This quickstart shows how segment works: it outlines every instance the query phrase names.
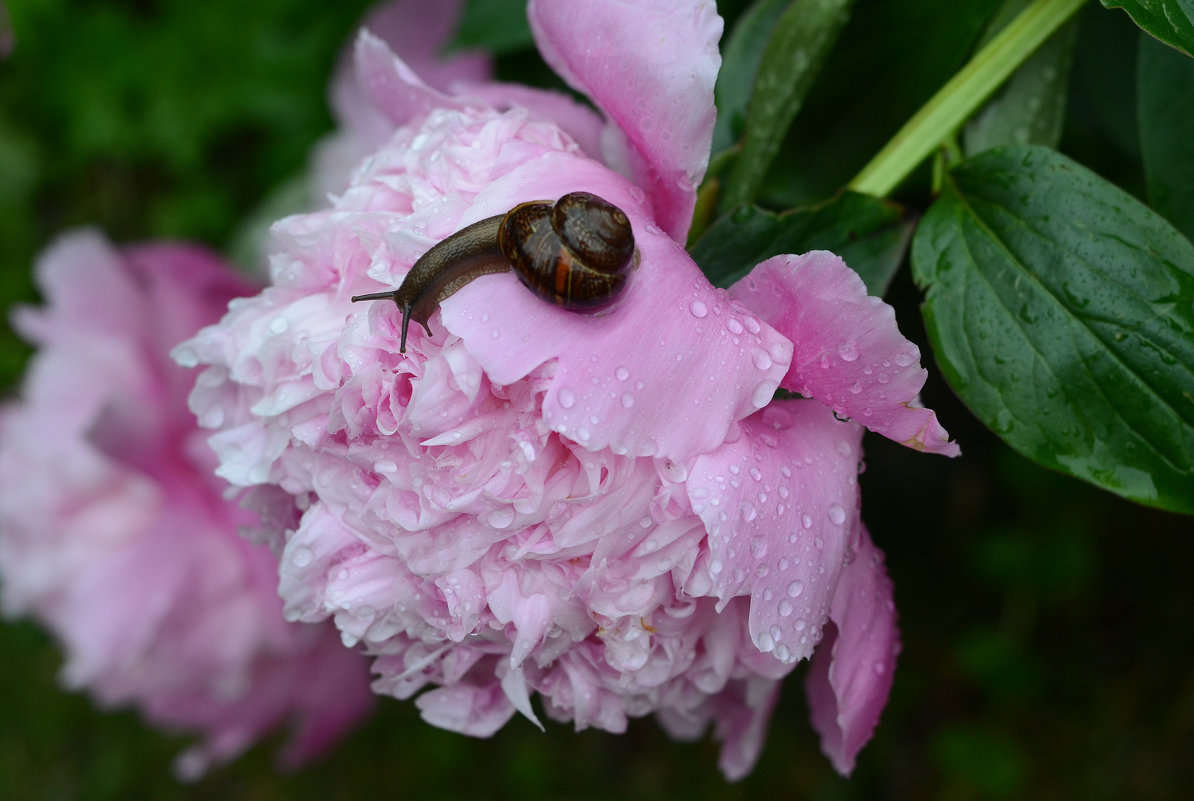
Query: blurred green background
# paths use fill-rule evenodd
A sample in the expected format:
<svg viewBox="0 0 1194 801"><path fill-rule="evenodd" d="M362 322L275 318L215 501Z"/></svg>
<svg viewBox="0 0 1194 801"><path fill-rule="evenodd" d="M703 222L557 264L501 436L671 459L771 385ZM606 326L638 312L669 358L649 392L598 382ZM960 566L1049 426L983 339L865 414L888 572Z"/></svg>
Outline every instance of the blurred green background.
<svg viewBox="0 0 1194 801"><path fill-rule="evenodd" d="M424 725L410 704L384 699L374 717L323 761L286 776L272 769L270 742L192 786L176 784L169 764L186 742L143 727L133 712L99 712L81 695L63 693L55 679L62 659L50 637L28 621L0 623L0 799L483 799L487 798L1182 799L1194 794L1194 527L1189 519L1138 507L1042 470L1011 452L977 424L935 375L923 395L964 448L955 462L917 454L868 435L863 517L888 557L905 641L890 705L850 781L833 774L808 724L800 671L786 684L760 764L748 779L729 786L716 771L716 743L672 743L651 720L636 721L623 737L550 725L545 735L518 718L491 740L471 740ZM331 127L325 96L332 63L368 3L307 0L143 0L121 3L20 0L8 3L17 44L0 66L0 290L4 306L36 300L28 272L37 252L57 233L77 225L98 225L117 242L164 236L188 237L227 251L244 219L284 182L303 171L310 146ZM964 60L978 28L944 0L861 0L773 175L775 202L790 204L839 186ZM1132 78L1137 33L1127 17L1092 7L1083 14L1063 149L1132 192L1141 185ZM498 46L500 77L559 86L531 50L519 2L472 2L457 42ZM904 269L889 294L905 333L923 346L916 294ZM30 352L4 327L0 332L0 387L14 392ZM839 87L873 62L891 63L900 91L861 81L856 102ZM911 184L900 199L923 209L927 189ZM721 3L731 22L742 3ZM977 20L994 4L967 6Z"/></svg>

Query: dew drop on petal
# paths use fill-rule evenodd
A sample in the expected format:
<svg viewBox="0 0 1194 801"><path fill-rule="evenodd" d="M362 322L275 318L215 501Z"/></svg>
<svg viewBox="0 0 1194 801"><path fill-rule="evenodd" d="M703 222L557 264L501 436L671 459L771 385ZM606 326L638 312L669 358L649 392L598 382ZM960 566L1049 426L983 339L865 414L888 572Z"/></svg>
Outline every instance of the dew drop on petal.
<svg viewBox="0 0 1194 801"><path fill-rule="evenodd" d="M310 548L303 546L296 548L291 558L294 567L303 568L311 564L314 559L314 553Z"/></svg>
<svg viewBox="0 0 1194 801"><path fill-rule="evenodd" d="M269 327L271 332L275 334L281 334L286 332L289 327L289 322L284 316L276 316L271 321Z"/></svg>
<svg viewBox="0 0 1194 801"><path fill-rule="evenodd" d="M827 511L829 520L836 525L840 525L845 522L846 516L845 511L841 505L835 503L830 505Z"/></svg>
<svg viewBox="0 0 1194 801"><path fill-rule="evenodd" d="M752 352L752 360L756 368L760 370L767 370L772 366L773 362L769 353L764 348L755 348Z"/></svg>
<svg viewBox="0 0 1194 801"><path fill-rule="evenodd" d="M804 586L802 580L796 579L789 583L786 591L788 596L792 598L797 598L804 592Z"/></svg>
<svg viewBox="0 0 1194 801"><path fill-rule="evenodd" d="M783 617L789 617L794 610L794 606L791 601L787 599L784 599L779 602L778 608L779 614Z"/></svg>
<svg viewBox="0 0 1194 801"><path fill-rule="evenodd" d="M763 408L771 402L779 385L778 381L768 380L764 380L757 385L752 396L752 404L759 409Z"/></svg>
<svg viewBox="0 0 1194 801"><path fill-rule="evenodd" d="M843 361L850 362L855 361L859 355L858 347L854 340L849 340L838 347L838 352Z"/></svg>
<svg viewBox="0 0 1194 801"><path fill-rule="evenodd" d="M806 513L802 515L801 522L802 526L807 530L812 528L813 522L813 518L808 514Z"/></svg>
<svg viewBox="0 0 1194 801"><path fill-rule="evenodd" d="M622 394L620 399L621 405L625 408L629 408L633 406L635 402L634 397L631 393L627 392Z"/></svg>
<svg viewBox="0 0 1194 801"><path fill-rule="evenodd" d="M575 396L572 390L566 387L560 389L557 395L557 401L561 407L567 409L572 408L575 402Z"/></svg>
<svg viewBox="0 0 1194 801"><path fill-rule="evenodd" d="M615 377L620 381L624 381L628 379L630 375L630 372L628 368L624 366L618 366L615 371Z"/></svg>
<svg viewBox="0 0 1194 801"><path fill-rule="evenodd" d="M705 303L699 300L693 300L689 307L689 310L692 315L697 318L704 318L708 313L708 308Z"/></svg>

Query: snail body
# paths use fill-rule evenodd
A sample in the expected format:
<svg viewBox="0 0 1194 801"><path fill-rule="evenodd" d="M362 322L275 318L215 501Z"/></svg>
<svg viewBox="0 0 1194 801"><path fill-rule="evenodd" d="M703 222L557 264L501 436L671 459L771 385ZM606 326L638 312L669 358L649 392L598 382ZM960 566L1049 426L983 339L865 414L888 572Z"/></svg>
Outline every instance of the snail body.
<svg viewBox="0 0 1194 801"><path fill-rule="evenodd" d="M588 192L573 192L554 202L538 201L519 204L505 214L483 219L443 239L417 260L397 290L353 296L351 301L392 299L403 312L400 349L404 354L409 322L414 319L431 336L428 320L442 301L479 276L514 270L523 284L542 299L569 310L593 312L612 304L620 295L637 260L631 226L625 214L615 206Z"/></svg>

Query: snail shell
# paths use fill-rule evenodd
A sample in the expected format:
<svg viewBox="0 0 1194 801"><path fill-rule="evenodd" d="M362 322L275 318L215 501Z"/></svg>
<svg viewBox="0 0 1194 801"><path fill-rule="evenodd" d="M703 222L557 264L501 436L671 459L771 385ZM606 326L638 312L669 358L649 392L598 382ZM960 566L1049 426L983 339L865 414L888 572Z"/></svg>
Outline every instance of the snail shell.
<svg viewBox="0 0 1194 801"><path fill-rule="evenodd" d="M630 223L621 209L588 192L572 192L555 202L539 201L519 204L507 213L481 220L445 238L417 260L397 290L353 296L351 301L392 299L403 312L400 351L404 353L409 323L412 318L431 336L428 320L442 301L479 276L514 269L520 280L538 296L565 309L592 312L608 306L619 297L638 258Z"/></svg>

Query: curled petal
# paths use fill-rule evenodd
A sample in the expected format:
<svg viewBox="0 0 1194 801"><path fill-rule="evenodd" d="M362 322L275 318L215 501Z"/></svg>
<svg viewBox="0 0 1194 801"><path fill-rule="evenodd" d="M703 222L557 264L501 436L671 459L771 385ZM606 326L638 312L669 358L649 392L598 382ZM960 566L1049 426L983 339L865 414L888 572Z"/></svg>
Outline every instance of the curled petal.
<svg viewBox="0 0 1194 801"><path fill-rule="evenodd" d="M815 251L798 256L781 254L762 263L730 289L731 296L757 312L795 344L791 366L781 386L817 399L840 415L849 416L871 430L914 449L956 457L960 452L931 410L914 405L928 373L920 364L920 350L899 333L892 308L879 298L868 296L861 278L837 256L825 251Z"/></svg>
<svg viewBox="0 0 1194 801"><path fill-rule="evenodd" d="M394 54L384 41L366 30L362 30L356 43L355 63L360 82L373 106L395 126L400 126L437 109L458 109L467 107L468 103L456 99L428 85L400 58Z"/></svg>
<svg viewBox="0 0 1194 801"><path fill-rule="evenodd" d="M742 423L742 437L696 460L687 484L692 505L708 531L713 592L722 608L734 595L751 595L749 623L751 638L761 651L770 653L786 664L811 656L829 612L851 529L858 516L858 469L861 426L837 420L830 411L812 401L776 401Z"/></svg>
<svg viewBox="0 0 1194 801"><path fill-rule="evenodd" d="M695 203L696 191L707 166L716 111L713 102L713 90L721 60L717 47L723 24L710 0L680 0L624 2L601 0L579 3L567 0L532 0L527 13L540 51L546 61L571 86L587 95L608 117L606 160L648 191L658 223L675 241L685 241Z"/></svg>
<svg viewBox="0 0 1194 801"><path fill-rule="evenodd" d="M854 556L842 571L830 611L833 626L812 660L806 683L813 725L821 735L823 750L840 773L847 775L852 771L857 753L872 735L891 688L896 657L900 649L891 582L884 567L882 552L876 548L864 526L859 521Z"/></svg>

